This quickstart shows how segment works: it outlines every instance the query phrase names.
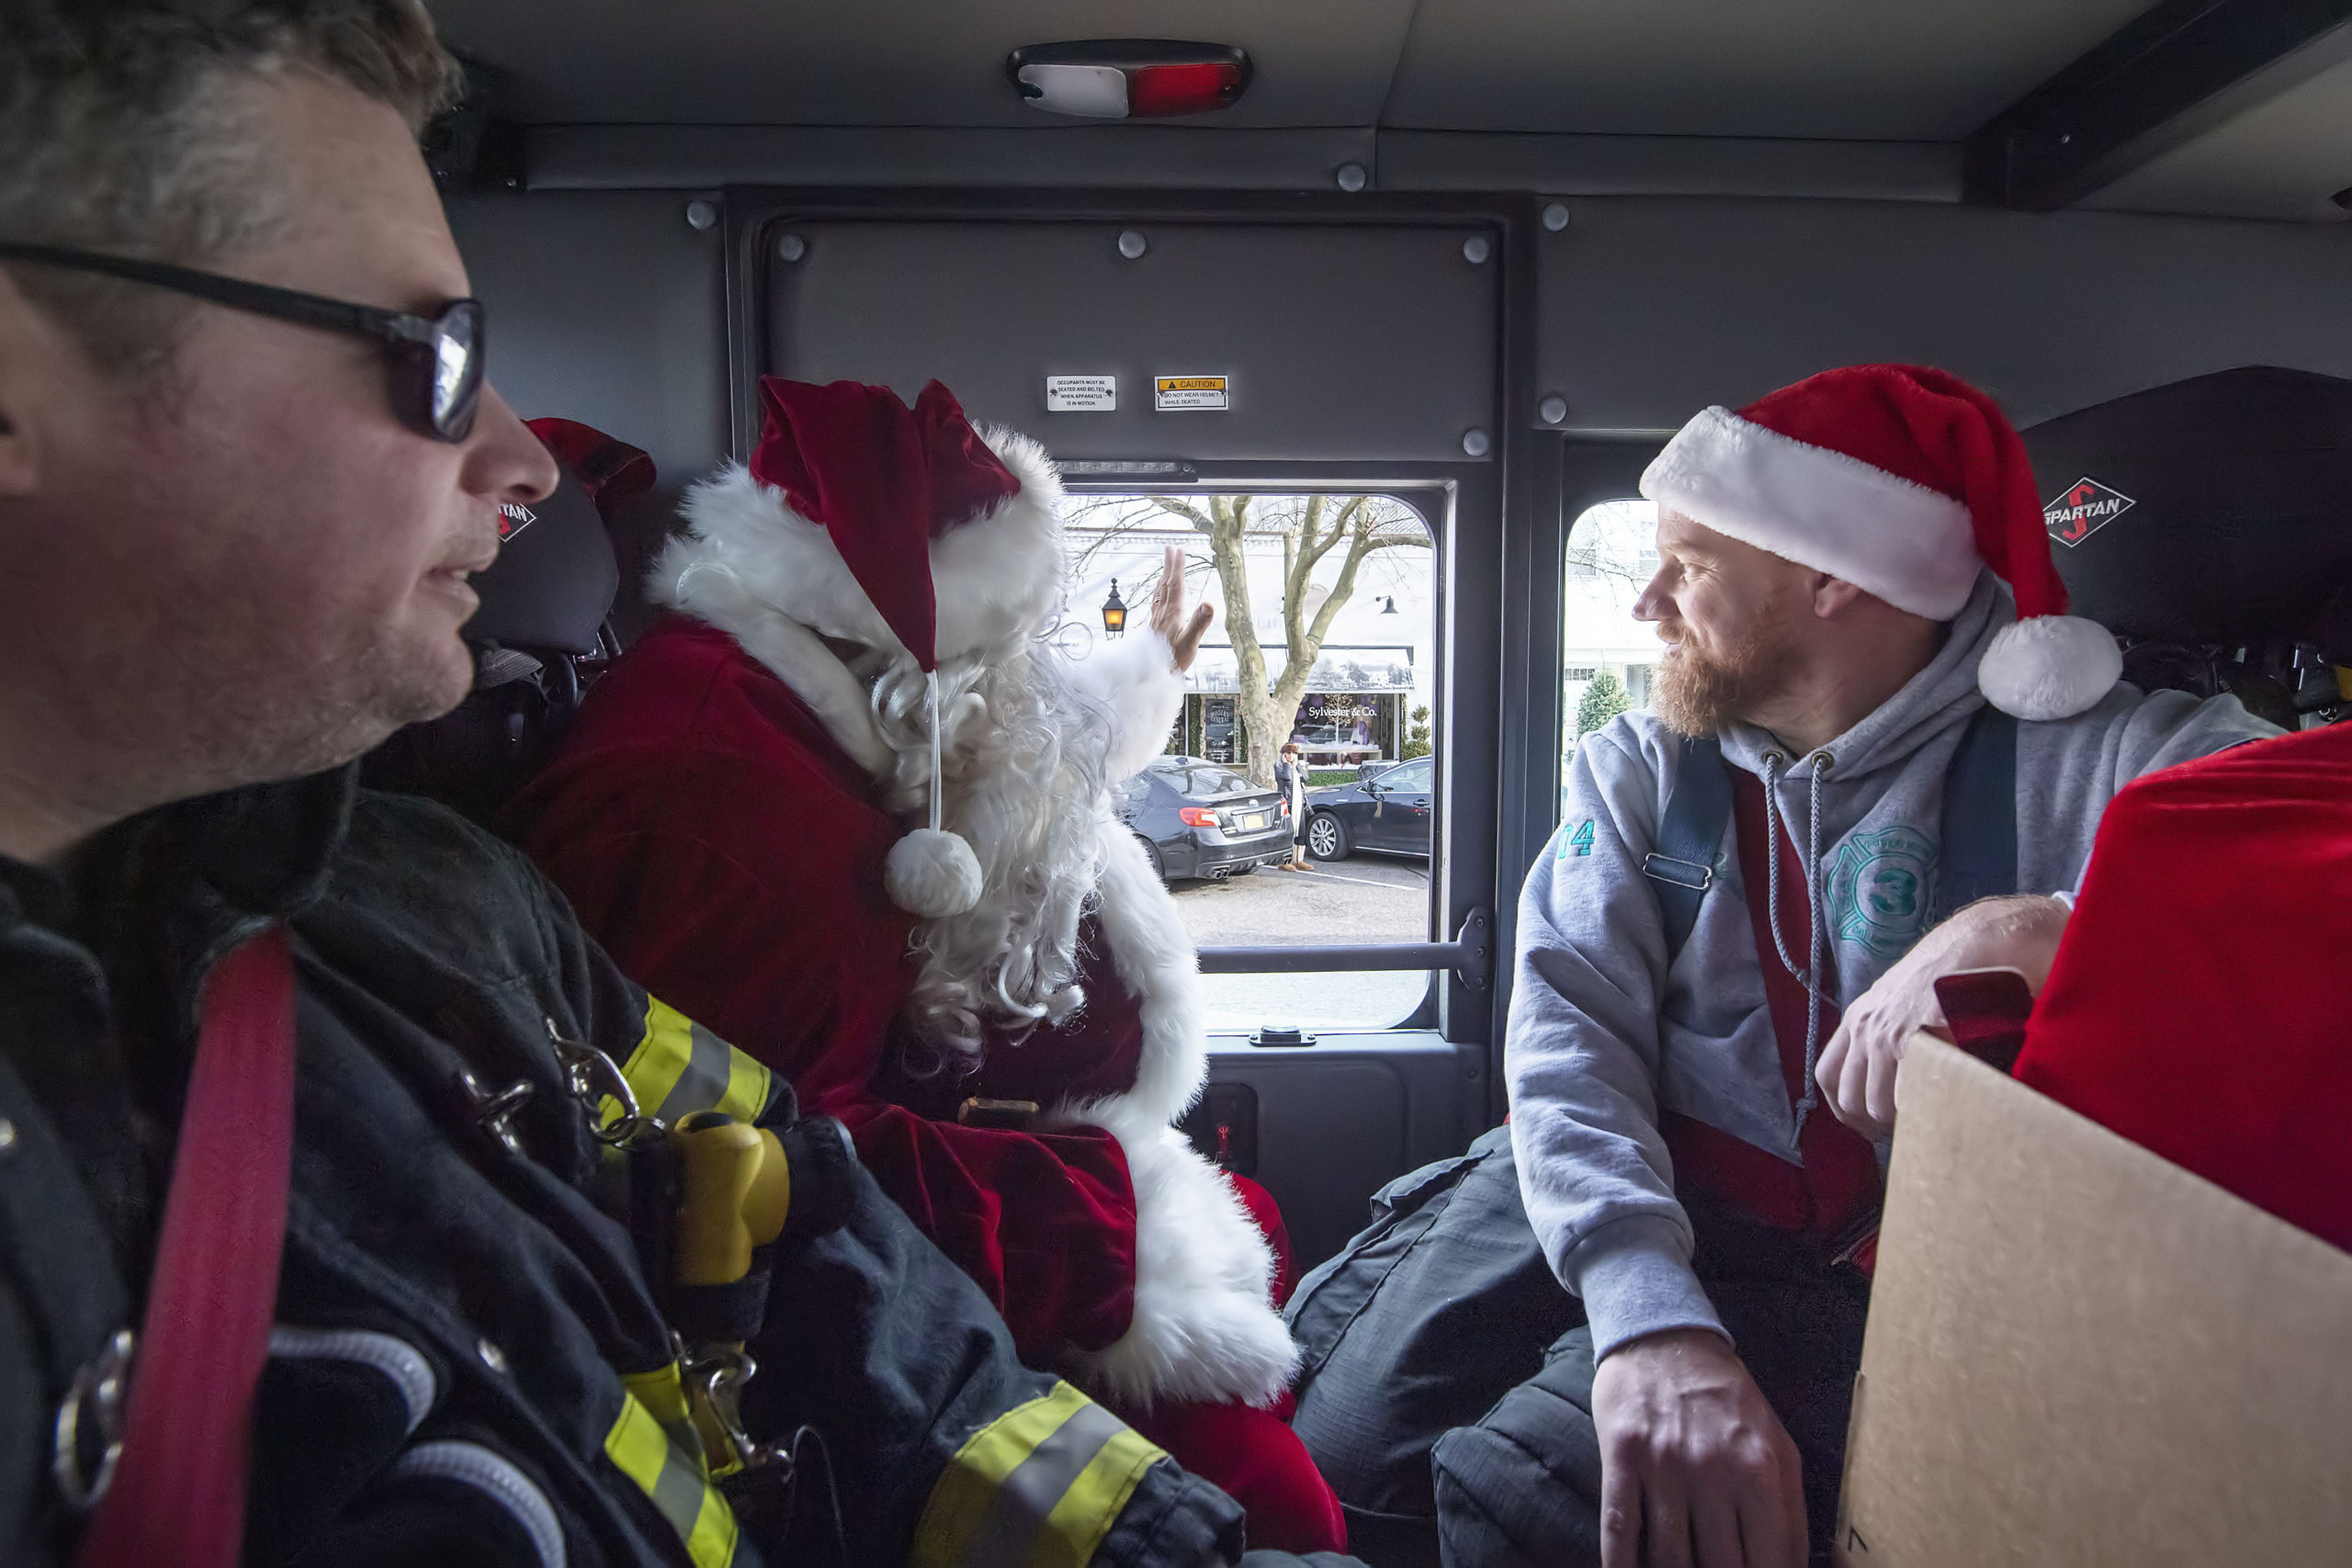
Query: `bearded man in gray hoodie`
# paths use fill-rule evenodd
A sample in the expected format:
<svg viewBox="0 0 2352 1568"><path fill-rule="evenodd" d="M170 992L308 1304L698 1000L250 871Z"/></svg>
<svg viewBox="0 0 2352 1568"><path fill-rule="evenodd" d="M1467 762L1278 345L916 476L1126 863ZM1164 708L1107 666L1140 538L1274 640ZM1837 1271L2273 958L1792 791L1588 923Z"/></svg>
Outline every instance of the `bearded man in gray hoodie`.
<svg viewBox="0 0 2352 1568"><path fill-rule="evenodd" d="M2273 732L2236 703L2126 686L2113 637L2065 609L2023 445L1992 400L1952 376L1915 367L1868 366L1825 372L1735 412L1711 408L1679 432L1643 478L1658 511L1659 570L1634 607L1666 642L1651 713L1624 714L1577 749L1560 830L1525 884L1505 1062L1512 1115L1459 1161L1406 1177L1381 1196L1375 1227L1298 1288L1291 1316L1307 1356L1296 1427L1348 1506L1355 1549L1374 1562L1426 1560L1440 1540L1447 1568L1598 1561L1607 1568L1795 1568L1827 1549L1891 1113L1892 1061L1846 1041L1815 1083L1840 1013L1957 906L1933 940L1958 954L2034 919L2079 878L2106 802L2140 774Z"/></svg>

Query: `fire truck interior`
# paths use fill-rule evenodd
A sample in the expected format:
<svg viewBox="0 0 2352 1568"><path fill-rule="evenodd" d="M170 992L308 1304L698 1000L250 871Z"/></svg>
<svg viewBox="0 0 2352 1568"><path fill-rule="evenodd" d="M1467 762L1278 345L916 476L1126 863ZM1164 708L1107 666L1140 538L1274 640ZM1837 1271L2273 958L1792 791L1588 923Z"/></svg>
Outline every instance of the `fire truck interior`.
<svg viewBox="0 0 2352 1568"><path fill-rule="evenodd" d="M1303 1269L1333 1255L1364 1223L1369 1194L1497 1126L1519 885L1559 823L1563 752L1577 716L1562 678L1565 557L1591 508L1635 497L1642 470L1683 421L1834 366L1879 360L1942 367L1992 391L2024 434L2075 608L2121 637L2128 680L2239 699L2286 729L2352 717L2352 7L2234 0L1923 0L1911 4L1465 0L1165 0L724 4L724 0L431 0L469 87L427 145L461 251L494 324L494 380L522 416L581 420L652 454L661 480L608 521L575 490L558 492L480 585L481 686L457 716L395 738L374 773L490 820L607 663L653 620L637 585L687 485L753 447L762 376L952 389L970 413L1035 435L1080 496L1381 492L1429 525L1436 670L1427 920L1406 940L1204 943L1204 975L1413 976L1419 1000L1390 1026L1302 1031L1272 1015L1218 1032L1193 1141L1279 1200ZM1108 378L1115 397L1070 403L1053 389L1065 378ZM1170 380L1215 384L1214 405L1170 399Z"/></svg>

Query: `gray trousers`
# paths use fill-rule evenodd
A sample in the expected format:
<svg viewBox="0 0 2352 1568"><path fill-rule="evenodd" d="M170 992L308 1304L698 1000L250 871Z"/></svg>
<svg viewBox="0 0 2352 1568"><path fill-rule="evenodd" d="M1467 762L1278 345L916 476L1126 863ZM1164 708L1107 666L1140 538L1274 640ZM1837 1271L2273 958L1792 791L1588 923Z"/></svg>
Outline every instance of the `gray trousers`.
<svg viewBox="0 0 2352 1568"><path fill-rule="evenodd" d="M1403 1177L1374 1197L1373 1224L1300 1283L1288 1310L1305 1354L1294 1427L1336 1491L1349 1519L1351 1551L1376 1568L1555 1568L1598 1563L1600 1458L1590 1407L1595 1361L1581 1307L1554 1279L1523 1214L1507 1129L1495 1129L1461 1156ZM1860 1277L1825 1264L1812 1247L1703 1199L1690 1199L1700 1275L1750 1371L1799 1448L1815 1555L1824 1561L1834 1519L1853 1377L1858 1369L1868 1289Z"/></svg>

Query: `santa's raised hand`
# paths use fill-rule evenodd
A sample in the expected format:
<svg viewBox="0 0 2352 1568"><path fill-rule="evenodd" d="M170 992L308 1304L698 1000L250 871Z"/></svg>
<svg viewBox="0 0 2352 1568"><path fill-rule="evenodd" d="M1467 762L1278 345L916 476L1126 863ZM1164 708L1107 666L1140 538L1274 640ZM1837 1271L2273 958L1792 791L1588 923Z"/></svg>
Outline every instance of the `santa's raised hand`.
<svg viewBox="0 0 2352 1568"><path fill-rule="evenodd" d="M1202 640L1214 618L1214 606L1204 602L1186 614L1185 554L1181 547L1170 545L1165 549L1163 565L1151 606L1150 625L1170 645L1176 671L1187 671L1196 656Z"/></svg>

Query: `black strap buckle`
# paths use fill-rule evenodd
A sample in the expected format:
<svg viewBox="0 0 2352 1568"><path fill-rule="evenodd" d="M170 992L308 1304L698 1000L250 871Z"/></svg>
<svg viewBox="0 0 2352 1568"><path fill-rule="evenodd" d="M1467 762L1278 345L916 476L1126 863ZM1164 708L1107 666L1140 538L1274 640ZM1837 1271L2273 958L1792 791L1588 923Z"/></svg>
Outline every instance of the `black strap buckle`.
<svg viewBox="0 0 2352 1568"><path fill-rule="evenodd" d="M1715 875L1714 867L1710 863L1681 859L1652 852L1645 855L1641 867L1642 874L1654 880L1703 893L1711 887Z"/></svg>

